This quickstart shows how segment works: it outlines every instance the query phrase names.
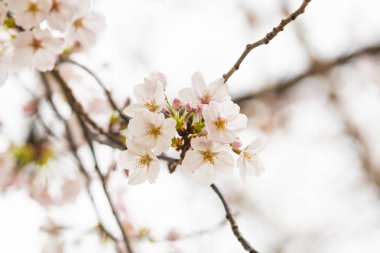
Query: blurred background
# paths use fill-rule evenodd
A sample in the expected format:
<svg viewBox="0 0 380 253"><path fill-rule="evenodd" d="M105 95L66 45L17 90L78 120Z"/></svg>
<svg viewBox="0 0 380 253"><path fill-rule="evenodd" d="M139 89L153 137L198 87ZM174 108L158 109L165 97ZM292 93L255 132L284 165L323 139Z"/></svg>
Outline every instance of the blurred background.
<svg viewBox="0 0 380 253"><path fill-rule="evenodd" d="M241 134L243 143L247 146L252 138L261 137L266 141L265 149L261 155L266 171L261 177L252 177L243 185L236 170L233 177L219 177L216 183L226 196L242 232L255 248L264 253L316 252L321 253L380 252L380 31L379 2L372 0L313 0L303 14L268 45L254 49L229 81L230 92L249 119L249 129ZM301 5L301 0L190 0L147 0L103 1L97 0L92 7L106 17L107 27L96 46L86 53L75 56L76 60L95 71L121 105L131 95L134 85L140 82L153 71L160 71L168 77L168 95L172 100L180 89L190 85L190 78L193 72L200 71L209 82L219 78L231 68L247 44L261 38L285 16ZM68 156L55 159L31 182L22 178L10 178L3 158L0 167L0 252L22 253L103 252L116 252L109 239L97 233L97 217L83 187L83 183L75 172L75 164ZM157 183L128 187L123 172L112 172L109 186L128 230L133 236L133 245L136 252L200 253L205 252L244 252L224 220L224 211L220 202L210 189L198 186L179 171L169 175L164 162ZM25 143L33 117L29 116L32 97L42 93L36 89L38 81L34 73L26 71L14 74L0 90L0 118L1 124L0 151L5 151L11 144ZM105 102L101 92L84 70L69 70L72 87L100 123L106 121L110 115L95 106ZM96 200L101 218L110 231L119 232L96 182L91 188L98 193ZM99 164L106 170L118 156L119 152L98 144ZM59 129L46 111L48 126ZM46 188L51 195L45 196Z"/></svg>

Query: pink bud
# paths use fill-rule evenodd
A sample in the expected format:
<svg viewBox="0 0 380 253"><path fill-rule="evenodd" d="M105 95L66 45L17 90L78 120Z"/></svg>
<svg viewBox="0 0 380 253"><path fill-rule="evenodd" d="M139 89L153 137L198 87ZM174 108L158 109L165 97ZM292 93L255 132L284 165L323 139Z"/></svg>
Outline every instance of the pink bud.
<svg viewBox="0 0 380 253"><path fill-rule="evenodd" d="M185 107L187 112L190 112L194 110L195 109L192 103L191 102L187 102L189 103L186 103Z"/></svg>
<svg viewBox="0 0 380 253"><path fill-rule="evenodd" d="M239 137L235 139L231 144L232 148L235 149L239 149L242 145L240 138Z"/></svg>
<svg viewBox="0 0 380 253"><path fill-rule="evenodd" d="M202 115L203 107L203 105L198 105L196 109L196 114L201 115Z"/></svg>
<svg viewBox="0 0 380 253"><path fill-rule="evenodd" d="M181 109L183 104L181 100L179 98L175 98L172 103L173 107L175 110L179 110Z"/></svg>
<svg viewBox="0 0 380 253"><path fill-rule="evenodd" d="M203 136L207 136L208 134L208 130L207 132L206 128L204 128L202 129L200 134Z"/></svg>

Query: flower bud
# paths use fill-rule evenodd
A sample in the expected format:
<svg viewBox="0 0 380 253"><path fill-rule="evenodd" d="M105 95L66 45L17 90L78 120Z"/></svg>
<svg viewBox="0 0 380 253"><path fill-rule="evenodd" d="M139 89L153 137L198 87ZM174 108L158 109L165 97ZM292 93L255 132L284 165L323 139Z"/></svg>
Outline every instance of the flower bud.
<svg viewBox="0 0 380 253"><path fill-rule="evenodd" d="M181 100L178 98L174 98L173 102L172 103L174 109L178 111L179 110L181 109L183 104Z"/></svg>
<svg viewBox="0 0 380 253"><path fill-rule="evenodd" d="M198 105L196 109L196 114L198 115L202 115L203 105Z"/></svg>
<svg viewBox="0 0 380 253"><path fill-rule="evenodd" d="M189 103L186 103L185 107L187 112L190 112L194 110L195 109L192 103L191 102L187 102Z"/></svg>
<svg viewBox="0 0 380 253"><path fill-rule="evenodd" d="M239 137L235 139L231 144L232 148L235 149L239 149L242 145L240 138Z"/></svg>
<svg viewBox="0 0 380 253"><path fill-rule="evenodd" d="M208 134L208 130L207 132L206 128L203 128L201 131L200 135L203 136L207 136Z"/></svg>

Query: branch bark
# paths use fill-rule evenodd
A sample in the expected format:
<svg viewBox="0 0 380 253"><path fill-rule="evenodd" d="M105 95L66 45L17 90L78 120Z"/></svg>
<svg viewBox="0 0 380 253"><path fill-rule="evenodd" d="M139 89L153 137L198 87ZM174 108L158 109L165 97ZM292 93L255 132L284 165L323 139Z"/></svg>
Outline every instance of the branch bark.
<svg viewBox="0 0 380 253"><path fill-rule="evenodd" d="M249 100L261 97L270 92L276 92L278 95L288 90L299 83L301 81L309 77L326 73L330 71L336 67L346 64L353 60L365 55L375 55L380 53L380 44L376 44L371 46L365 47L356 51L339 57L330 61L322 62L315 62L304 72L284 81L280 81L275 84L261 90L243 96L237 97L233 99L235 103L241 104Z"/></svg>
<svg viewBox="0 0 380 253"><path fill-rule="evenodd" d="M243 236L239 230L238 226L235 220L232 215L231 211L223 195L216 185L212 183L211 187L213 190L217 195L221 201L225 210L226 214L226 218L230 224L232 231L234 235L246 251L250 253L259 253L258 251L253 248L250 244Z"/></svg>
<svg viewBox="0 0 380 253"><path fill-rule="evenodd" d="M248 44L243 52L239 58L229 71L225 74L223 75L224 81L225 82L227 82L232 75L240 68L240 66L249 53L254 49L262 45L264 45L269 44L271 40L277 36L281 31L283 31L286 26L293 21L300 15L305 12L305 10L308 5L311 1L312 0L303 0L303 1L299 8L285 18L281 20L280 24L273 28L271 32L267 33L263 38L251 44Z"/></svg>

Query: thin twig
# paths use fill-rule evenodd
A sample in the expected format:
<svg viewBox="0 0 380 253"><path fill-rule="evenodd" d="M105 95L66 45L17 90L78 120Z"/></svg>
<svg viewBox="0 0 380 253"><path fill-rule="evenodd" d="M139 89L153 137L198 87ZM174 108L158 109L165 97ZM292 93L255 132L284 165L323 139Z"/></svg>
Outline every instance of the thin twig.
<svg viewBox="0 0 380 253"><path fill-rule="evenodd" d="M64 80L56 70L52 71L53 76L60 86L65 93L65 94L70 100L70 105L78 119L82 129L82 131L89 146L94 162L96 172L101 182L102 187L107 199L109 205L116 221L122 234L123 240L125 244L128 253L133 253L130 241L121 221L121 219L112 201L111 196L107 188L107 184L106 179L103 175L99 168L95 151L90 134L88 127L85 123L80 112L75 107L73 99L75 100L71 91Z"/></svg>
<svg viewBox="0 0 380 253"><path fill-rule="evenodd" d="M122 112L120 108L117 105L112 96L110 92L106 87L105 85L95 72L90 69L82 64L78 63L78 62L73 60L69 58L62 60L62 63L68 62L80 68L85 71L92 76L104 92L111 107L118 112L119 115L127 122L129 122L130 118Z"/></svg>
<svg viewBox="0 0 380 253"><path fill-rule="evenodd" d="M118 240L113 234L106 229L101 219L100 213L97 207L95 199L93 194L91 190L90 191L91 178L87 171L85 170L82 162L77 153L77 149L74 140L73 134L66 120L62 116L59 112L58 109L53 101L52 96L52 91L49 85L48 80L45 73L40 73L42 84L44 85L46 93L46 97L52 109L59 120L64 124L66 136L70 147L71 152L75 159L78 164L79 171L85 179L86 190L88 195L90 199L99 223L99 227L101 231L117 244Z"/></svg>
<svg viewBox="0 0 380 253"><path fill-rule="evenodd" d="M226 214L226 218L229 222L233 233L237 239L241 244L246 251L250 253L258 253L258 251L253 248L250 244L243 236L239 230L238 226L235 220L232 215L231 211L223 195L215 184L211 184L211 187L213 190L217 195L221 201L224 207Z"/></svg>
<svg viewBox="0 0 380 253"><path fill-rule="evenodd" d="M330 71L336 67L346 64L353 60L365 55L375 55L380 53L380 44L376 44L376 45L365 47L356 51L339 57L330 61L322 62L315 62L305 71L295 76L284 81L277 82L277 84L269 86L261 90L243 96L237 97L233 99L235 103L241 104L244 102L252 99L261 97L270 92L275 92L278 94L282 93L288 90L299 83L301 81L309 77L326 73Z"/></svg>
<svg viewBox="0 0 380 253"><path fill-rule="evenodd" d="M229 78L233 75L235 71L237 71L244 60L251 51L257 47L267 44L283 30L289 23L293 21L300 15L305 12L305 10L307 6L311 1L312 0L303 0L303 1L300 7L295 11L289 15L285 18L281 20L280 24L273 28L271 32L267 33L263 38L251 44L248 44L242 54L237 61L233 66L227 73L223 75L224 81L227 82Z"/></svg>

